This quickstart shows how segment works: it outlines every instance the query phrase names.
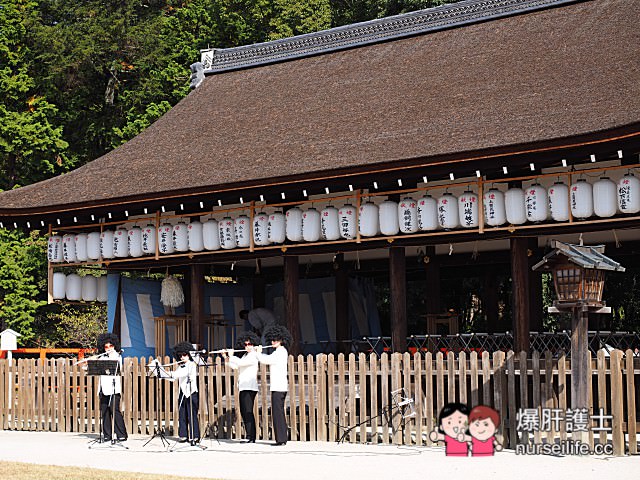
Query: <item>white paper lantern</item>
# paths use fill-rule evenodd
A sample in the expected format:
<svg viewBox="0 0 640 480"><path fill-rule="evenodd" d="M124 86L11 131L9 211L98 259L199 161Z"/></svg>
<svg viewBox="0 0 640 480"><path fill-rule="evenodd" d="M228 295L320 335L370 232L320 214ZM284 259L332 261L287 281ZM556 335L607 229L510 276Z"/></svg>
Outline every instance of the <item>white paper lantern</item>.
<svg viewBox="0 0 640 480"><path fill-rule="evenodd" d="M87 244L88 235L84 233L77 233L74 238L76 253L76 257L77 261L83 262L89 259L88 255Z"/></svg>
<svg viewBox="0 0 640 480"><path fill-rule="evenodd" d="M525 195L523 189L516 187L514 187L507 190L505 194L505 206L507 222L514 225L524 224L526 220Z"/></svg>
<svg viewBox="0 0 640 480"><path fill-rule="evenodd" d="M64 234L62 243L63 253L63 258L65 262L73 262L77 261L75 240L75 235L71 234Z"/></svg>
<svg viewBox="0 0 640 480"><path fill-rule="evenodd" d="M220 241L219 222L214 219L210 219L203 224L203 244L205 249L209 251L219 250L221 248Z"/></svg>
<svg viewBox="0 0 640 480"><path fill-rule="evenodd" d="M203 233L203 226L201 222L196 220L189 223L187 227L188 235L188 246L189 250L195 252L199 252L204 250Z"/></svg>
<svg viewBox="0 0 640 480"><path fill-rule="evenodd" d="M525 206L527 219L531 222L543 222L547 220L548 216L548 198L546 189L541 185L536 183L526 189L525 198Z"/></svg>
<svg viewBox="0 0 640 480"><path fill-rule="evenodd" d="M57 235L53 235L48 238L47 252L48 262L63 262L62 241L62 236Z"/></svg>
<svg viewBox="0 0 640 480"><path fill-rule="evenodd" d="M286 217L281 211L277 211L269 215L268 224L268 239L270 243L280 244L285 242L286 236Z"/></svg>
<svg viewBox="0 0 640 480"><path fill-rule="evenodd" d="M587 218L593 216L593 189L591 184L586 181L586 179L579 179L570 186L570 204L571 212L574 218L581 219Z"/></svg>
<svg viewBox="0 0 640 480"><path fill-rule="evenodd" d="M171 254L175 252L173 241L173 227L169 224L163 224L158 227L158 237L157 235L158 249L160 254Z"/></svg>
<svg viewBox="0 0 640 480"><path fill-rule="evenodd" d="M477 228L479 224L478 195L469 190L463 193L458 199L458 212L460 225L465 228Z"/></svg>
<svg viewBox="0 0 640 480"><path fill-rule="evenodd" d="M400 232L408 234L417 232L419 228L417 214L417 203L412 197L405 197L398 203L398 214L399 228Z"/></svg>
<svg viewBox="0 0 640 480"><path fill-rule="evenodd" d="M552 219L559 222L565 222L570 219L569 196L569 188L564 182L556 182L549 188L548 195L549 212Z"/></svg>
<svg viewBox="0 0 640 480"><path fill-rule="evenodd" d="M338 209L332 206L326 206L321 212L321 236L323 240L332 241L338 240L340 238L339 219Z"/></svg>
<svg viewBox="0 0 640 480"><path fill-rule="evenodd" d="M222 249L231 249L236 248L236 240L235 235L234 220L230 217L224 217L219 223L219 232L220 244Z"/></svg>
<svg viewBox="0 0 640 480"><path fill-rule="evenodd" d="M606 218L614 216L617 212L618 195L617 194L617 184L607 177L602 177L597 181L593 183L593 202L595 215L599 217Z"/></svg>
<svg viewBox="0 0 640 480"><path fill-rule="evenodd" d="M237 247L244 248L250 247L251 237L251 222L249 217L245 215L241 215L235 219L234 224L234 229L236 240Z"/></svg>
<svg viewBox="0 0 640 480"><path fill-rule="evenodd" d="M186 224L183 222L178 222L172 229L172 239L174 250L178 252L186 252L189 250L188 239L188 232Z"/></svg>
<svg viewBox="0 0 640 480"><path fill-rule="evenodd" d="M303 213L301 209L295 207L290 209L286 213L286 236L289 241L295 242L299 242L303 240L302 223L302 217Z"/></svg>
<svg viewBox="0 0 640 480"><path fill-rule="evenodd" d="M127 257L129 253L128 248L128 234L127 230L123 227L118 227L114 233L113 238L113 248L114 256L118 258L122 258Z"/></svg>
<svg viewBox="0 0 640 480"><path fill-rule="evenodd" d="M387 236L393 236L399 234L398 206L398 203L388 200L384 200L379 206L379 221L381 234Z"/></svg>
<svg viewBox="0 0 640 480"><path fill-rule="evenodd" d="M321 226L320 213L314 208L310 208L303 213L302 225L303 233L303 240L307 242L316 242L320 240L321 230Z"/></svg>
<svg viewBox="0 0 640 480"><path fill-rule="evenodd" d="M438 218L438 212L437 201L430 195L426 195L417 201L417 216L419 229L422 231L431 231L435 230L439 227Z"/></svg>
<svg viewBox="0 0 640 480"><path fill-rule="evenodd" d="M141 239L142 250L144 254L155 254L156 248L156 241L158 236L156 233L156 229L154 225L149 224L142 229L142 241Z"/></svg>
<svg viewBox="0 0 640 480"><path fill-rule="evenodd" d="M340 208L338 212L339 219L340 237L347 239L354 239L357 235L357 231L356 210L354 206L350 204L347 204Z"/></svg>
<svg viewBox="0 0 640 480"><path fill-rule="evenodd" d="M80 301L82 298L82 279L79 275L75 274L71 274L66 276L65 286L66 298L71 301Z"/></svg>
<svg viewBox="0 0 640 480"><path fill-rule="evenodd" d="M459 227L459 217L457 199L453 194L446 192L437 200L438 220L440 226L445 229L453 229Z"/></svg>
<svg viewBox="0 0 640 480"><path fill-rule="evenodd" d="M81 293L83 301L89 302L93 302L97 300L97 295L98 283L97 278L91 275L87 275L82 278L82 289Z"/></svg>
<svg viewBox="0 0 640 480"><path fill-rule="evenodd" d="M361 204L358 219L360 234L365 237L373 237L379 234L379 207L372 202L368 202Z"/></svg>
<svg viewBox="0 0 640 480"><path fill-rule="evenodd" d="M134 226L127 231L128 243L128 247L130 256L135 257L140 257L143 255L142 238L142 230L140 227Z"/></svg>
<svg viewBox="0 0 640 480"><path fill-rule="evenodd" d="M114 246L113 242L114 236L114 232L111 230L104 230L100 235L100 249L102 258L110 259L115 257Z"/></svg>
<svg viewBox="0 0 640 480"><path fill-rule="evenodd" d="M492 188L484 193L484 211L485 223L490 226L499 226L506 223L506 214L504 193L496 188Z"/></svg>
<svg viewBox="0 0 640 480"><path fill-rule="evenodd" d="M628 173L621 178L618 183L618 205L621 212L625 214L635 214L640 212L640 180L632 174Z"/></svg>
<svg viewBox="0 0 640 480"><path fill-rule="evenodd" d="M97 295L96 300L103 303L108 301L108 284L107 277L108 276L104 275L97 278Z"/></svg>
<svg viewBox="0 0 640 480"><path fill-rule="evenodd" d="M101 251L101 236L100 232L90 232L87 236L87 253L88 259L92 260L96 260L100 259Z"/></svg>
<svg viewBox="0 0 640 480"><path fill-rule="evenodd" d="M65 298L66 294L66 274L59 272L54 272L53 276L52 289L53 300L61 300Z"/></svg>
<svg viewBox="0 0 640 480"><path fill-rule="evenodd" d="M253 221L253 232L254 244L257 246L265 246L270 244L269 237L269 215L264 212L260 212L255 215Z"/></svg>

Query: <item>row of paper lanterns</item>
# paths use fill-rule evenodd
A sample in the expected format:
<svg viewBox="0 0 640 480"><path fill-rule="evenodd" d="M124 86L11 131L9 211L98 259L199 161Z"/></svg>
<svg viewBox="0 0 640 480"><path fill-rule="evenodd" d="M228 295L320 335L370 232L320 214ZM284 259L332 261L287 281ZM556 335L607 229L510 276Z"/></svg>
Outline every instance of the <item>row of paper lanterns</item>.
<svg viewBox="0 0 640 480"><path fill-rule="evenodd" d="M48 259L52 262L79 262L103 259L138 257L155 254L157 245L160 254L224 250L249 247L253 236L254 245L258 247L289 242L314 242L356 238L358 231L362 237L388 236L438 230L479 227L479 196L470 190L458 196L445 192L438 199L427 194L418 200L408 197L398 202L386 200L379 204L365 202L358 209L349 203L339 208L328 206L319 211L313 207L306 210L295 207L284 212L258 213L252 219L244 214L236 218L225 217L220 220L194 221L190 223L164 224L157 228L153 225L96 232L50 236L48 243ZM490 189L483 194L484 219L487 226L520 225L528 222L568 221L571 215L578 220L594 216L606 218L618 213L633 214L640 212L640 180L628 173L617 184L605 176L592 184L581 178L570 186L562 182L556 182L548 188L536 183L526 188L511 188L504 192L496 188Z"/></svg>
<svg viewBox="0 0 640 480"><path fill-rule="evenodd" d="M56 300L83 301L88 302L107 302L107 276L96 277L89 275L82 277L76 274L72 274L66 275L61 272L54 272L53 277L52 289L53 299Z"/></svg>

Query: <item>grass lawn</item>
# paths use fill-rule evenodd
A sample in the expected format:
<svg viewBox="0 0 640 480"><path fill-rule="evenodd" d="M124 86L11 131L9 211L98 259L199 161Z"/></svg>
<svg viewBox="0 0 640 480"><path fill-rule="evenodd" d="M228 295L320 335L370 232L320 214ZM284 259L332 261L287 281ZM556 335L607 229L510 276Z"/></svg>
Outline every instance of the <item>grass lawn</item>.
<svg viewBox="0 0 640 480"><path fill-rule="evenodd" d="M203 480L202 477L181 477L165 475L115 471L67 466L62 466L40 465L24 463L0 461L0 479L25 480L138 480Z"/></svg>

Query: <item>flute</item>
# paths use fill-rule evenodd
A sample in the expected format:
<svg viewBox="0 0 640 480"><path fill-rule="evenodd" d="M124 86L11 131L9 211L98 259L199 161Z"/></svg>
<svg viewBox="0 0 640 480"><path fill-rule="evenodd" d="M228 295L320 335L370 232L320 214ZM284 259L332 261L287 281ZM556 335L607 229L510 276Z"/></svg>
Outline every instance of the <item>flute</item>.
<svg viewBox="0 0 640 480"><path fill-rule="evenodd" d="M209 351L208 354L224 353L229 352L244 352L247 350L245 349L221 349L219 350ZM271 348L275 348L274 346L270 345L268 346L262 346L263 349Z"/></svg>
<svg viewBox="0 0 640 480"><path fill-rule="evenodd" d="M79 365L86 362L90 360L94 360L104 356L108 354L108 352L102 352L104 353L94 355L80 360L73 364L75 367L75 365Z"/></svg>

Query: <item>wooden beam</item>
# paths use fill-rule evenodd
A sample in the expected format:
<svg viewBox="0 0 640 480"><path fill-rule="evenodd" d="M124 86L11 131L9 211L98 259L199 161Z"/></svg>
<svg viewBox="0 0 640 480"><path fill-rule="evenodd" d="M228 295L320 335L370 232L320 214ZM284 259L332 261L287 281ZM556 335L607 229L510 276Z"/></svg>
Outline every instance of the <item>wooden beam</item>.
<svg viewBox="0 0 640 480"><path fill-rule="evenodd" d="M256 259L256 272L252 278L252 301L252 308L265 307L266 297L266 283L265 278L262 274L262 267L260 259Z"/></svg>
<svg viewBox="0 0 640 480"><path fill-rule="evenodd" d="M338 342L338 353L348 353L347 341L351 339L351 330L349 320L349 284L348 271L344 261L344 254L338 253L334 262L335 288L335 304L336 338Z"/></svg>
<svg viewBox="0 0 640 480"><path fill-rule="evenodd" d="M407 334L406 299L406 266L405 251L403 247L391 247L389 250L389 260L390 270L389 274L390 292L390 305L392 348L393 352L405 352L407 348L406 338Z"/></svg>
<svg viewBox="0 0 640 480"><path fill-rule="evenodd" d="M537 238L530 238L528 241L528 262L529 284L529 329L534 331L543 332L543 310L542 275L538 272L532 270L533 265L543 256L542 250L538 248Z"/></svg>
<svg viewBox="0 0 640 480"><path fill-rule="evenodd" d="M482 307L486 316L487 325L487 329L489 333L499 332L503 330L499 324L498 291L499 286L495 267L494 268L488 266L482 278L483 284Z"/></svg>
<svg viewBox="0 0 640 480"><path fill-rule="evenodd" d="M427 314L434 314L441 313L441 297L440 284L441 280L440 273L440 258L436 256L435 247L433 246L427 246L425 249L424 264L427 290L424 294L426 311Z"/></svg>
<svg viewBox="0 0 640 480"><path fill-rule="evenodd" d="M511 265L512 287L512 316L514 336L514 348L516 352L529 351L529 334L530 330L529 323L530 304L529 289L529 279L528 238L516 237L512 237L510 241L511 245Z"/></svg>
<svg viewBox="0 0 640 480"><path fill-rule="evenodd" d="M587 306L580 306L572 309L571 357L571 407L574 411L584 408L586 412L589 407L588 398L590 375L589 369L590 355L588 347L588 329L589 311Z"/></svg>
<svg viewBox="0 0 640 480"><path fill-rule="evenodd" d="M285 316L286 326L292 337L292 344L289 349L289 353L293 355L301 354L300 343L299 297L298 289L299 285L299 260L298 256L284 256L284 296Z"/></svg>
<svg viewBox="0 0 640 480"><path fill-rule="evenodd" d="M192 264L190 267L190 304L191 314L189 327L190 333L189 341L198 344L202 344L202 332L204 325L204 266L201 264Z"/></svg>

